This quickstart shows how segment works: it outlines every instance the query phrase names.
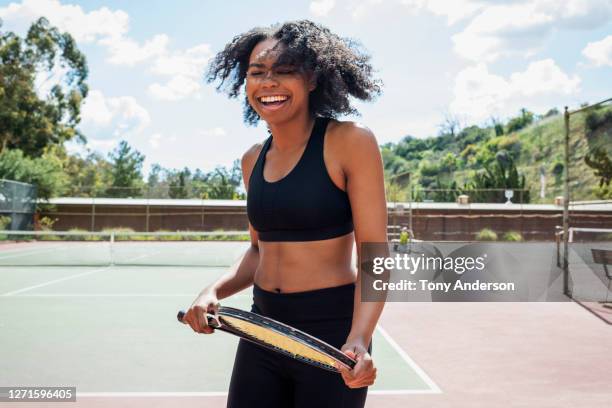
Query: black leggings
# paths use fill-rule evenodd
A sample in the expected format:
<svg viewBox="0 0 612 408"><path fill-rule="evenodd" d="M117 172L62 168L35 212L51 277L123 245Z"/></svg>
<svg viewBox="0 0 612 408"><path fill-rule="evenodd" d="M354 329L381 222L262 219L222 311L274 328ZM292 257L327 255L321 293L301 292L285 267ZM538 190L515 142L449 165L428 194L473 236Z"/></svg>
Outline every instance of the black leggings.
<svg viewBox="0 0 612 408"><path fill-rule="evenodd" d="M228 408L264 407L269 408L281 407L308 408L364 408L367 392L367 387L352 389L346 386L340 374L312 366L241 339L238 346L231 379L227 404ZM266 291L255 285L253 291L253 300L252 311L285 323L311 334L338 348L344 344L351 328L353 309L354 284L297 293L278 293Z"/></svg>

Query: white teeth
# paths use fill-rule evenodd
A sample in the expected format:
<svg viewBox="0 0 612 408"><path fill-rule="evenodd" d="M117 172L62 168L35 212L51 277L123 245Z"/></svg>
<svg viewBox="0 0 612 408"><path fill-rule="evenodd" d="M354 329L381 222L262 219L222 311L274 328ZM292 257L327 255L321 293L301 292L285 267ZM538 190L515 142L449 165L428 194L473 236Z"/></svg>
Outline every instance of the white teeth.
<svg viewBox="0 0 612 408"><path fill-rule="evenodd" d="M265 103L273 102L284 101L288 99L288 97L283 95L279 95L277 96L265 96L260 98L261 102L267 102Z"/></svg>

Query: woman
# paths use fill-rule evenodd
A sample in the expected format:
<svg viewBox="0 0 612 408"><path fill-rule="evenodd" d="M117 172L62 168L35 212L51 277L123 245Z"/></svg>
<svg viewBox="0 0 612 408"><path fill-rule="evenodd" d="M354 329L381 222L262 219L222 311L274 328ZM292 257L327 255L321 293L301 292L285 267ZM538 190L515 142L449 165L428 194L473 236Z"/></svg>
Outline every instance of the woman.
<svg viewBox="0 0 612 408"><path fill-rule="evenodd" d="M261 119L266 122L271 135L264 143L254 145L241 158L246 193L251 244L237 266L202 291L186 314L185 319L197 333L213 333L206 322L205 312L216 312L220 300L253 285L253 311L294 326L333 345L358 361L353 370L341 369L341 375L316 368L241 340L236 354L228 398L228 407L364 407L368 386L374 382L376 370L370 351L372 333L385 303L361 303L360 279L352 263L353 245L365 242L386 242L386 207L381 156L375 137L368 129L352 122L340 122L330 118L356 112L349 102L349 95L367 101L380 93L380 81L373 79L369 58L358 50L355 44L310 21L296 21L266 28L257 28L236 37L212 61L208 76L209 83L220 79L219 89L226 85L230 97L236 97L245 84L245 122L255 124Z"/></svg>

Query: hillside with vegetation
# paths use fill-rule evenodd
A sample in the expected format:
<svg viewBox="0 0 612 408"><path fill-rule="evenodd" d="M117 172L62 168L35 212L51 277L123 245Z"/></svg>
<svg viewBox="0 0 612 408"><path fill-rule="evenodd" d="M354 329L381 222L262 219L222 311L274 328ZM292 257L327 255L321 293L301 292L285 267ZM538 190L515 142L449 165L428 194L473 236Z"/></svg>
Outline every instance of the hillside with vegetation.
<svg viewBox="0 0 612 408"><path fill-rule="evenodd" d="M381 146L387 180L395 180L395 175L411 172L414 199L418 201L455 201L458 194L468 194L472 202L506 202L503 191L490 191L494 189L514 189L513 202L534 203L551 203L555 196L563 195L564 159L564 117L557 109L552 109L542 116L523 109L517 116L504 123L494 120L487 126L466 126L461 129L457 121L447 119L438 136L421 139L408 135L398 143L389 143ZM572 114L570 124L570 184L572 200L612 199L612 161L612 106L608 105ZM408 196L407 185L390 181L387 187L393 200L406 200ZM545 183L544 198L540 197L542 179Z"/></svg>

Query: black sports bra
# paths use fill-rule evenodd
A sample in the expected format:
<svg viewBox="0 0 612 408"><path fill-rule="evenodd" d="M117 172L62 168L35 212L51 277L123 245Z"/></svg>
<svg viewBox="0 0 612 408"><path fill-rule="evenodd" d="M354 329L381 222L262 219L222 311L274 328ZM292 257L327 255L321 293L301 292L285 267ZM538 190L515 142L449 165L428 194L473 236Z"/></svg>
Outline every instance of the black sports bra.
<svg viewBox="0 0 612 408"><path fill-rule="evenodd" d="M309 241L329 239L353 232L352 211L347 193L336 186L331 179L325 166L323 155L323 146L325 133L329 119L317 117L303 154L293 169L283 178L275 182L268 182L264 179L263 172L266 154L273 140L272 135L266 140L250 176L247 198L247 212L250 223L258 233L260 241Z"/></svg>

